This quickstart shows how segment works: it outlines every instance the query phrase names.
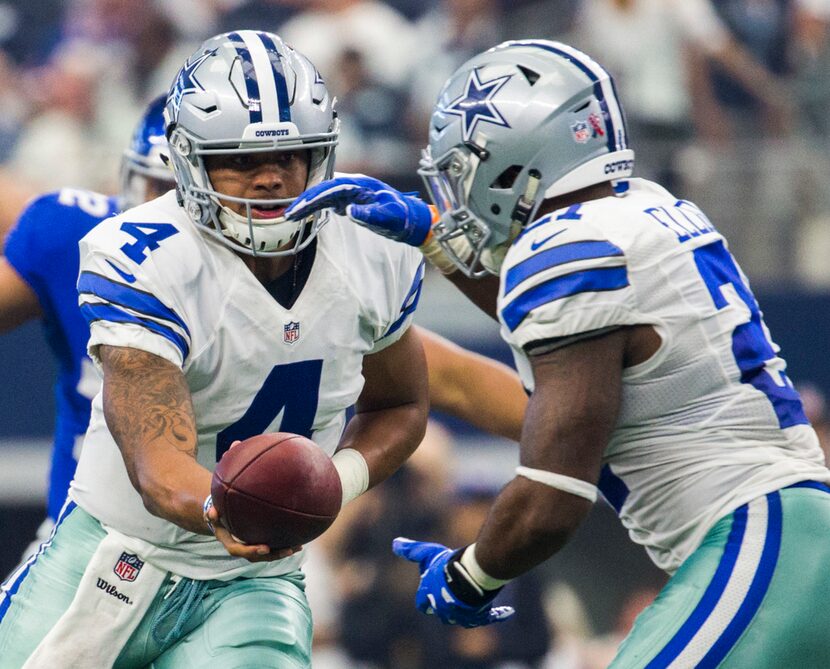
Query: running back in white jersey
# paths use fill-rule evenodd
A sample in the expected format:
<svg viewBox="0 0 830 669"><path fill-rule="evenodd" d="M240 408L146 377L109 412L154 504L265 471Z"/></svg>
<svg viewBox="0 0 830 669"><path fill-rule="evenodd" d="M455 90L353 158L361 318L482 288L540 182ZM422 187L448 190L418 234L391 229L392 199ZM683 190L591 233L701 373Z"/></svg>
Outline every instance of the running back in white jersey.
<svg viewBox="0 0 830 669"><path fill-rule="evenodd" d="M657 566L673 572L695 548L718 518L754 498L806 478L830 483L821 448L767 330L746 279L714 226L692 202L678 200L660 186L637 178L618 185L618 196L592 201L547 215L525 230L512 246L502 269L499 309L503 335L511 346L526 387L533 389L527 353L542 352L589 332L639 324L653 325L663 342L650 360L625 370L619 421L605 454L599 487L635 540L645 546Z"/></svg>
<svg viewBox="0 0 830 669"><path fill-rule="evenodd" d="M319 233L315 259L305 287L290 310L280 305L227 246L199 232L171 193L104 222L81 241L80 307L91 324L89 350L94 360L100 344L129 347L151 352L182 368L192 396L198 434L198 462L210 470L234 440L272 431L289 431L309 436L331 455L336 448L345 423L345 411L355 403L363 387L362 359L397 341L409 326L420 292L424 264L418 250L386 240L335 216ZM91 422L70 497L112 531L125 535L125 543L160 567L186 577L201 579L280 574L296 569L303 553L277 562L255 564L230 556L215 538L194 534L149 513L129 480L121 455L106 425L100 392L93 402Z"/></svg>

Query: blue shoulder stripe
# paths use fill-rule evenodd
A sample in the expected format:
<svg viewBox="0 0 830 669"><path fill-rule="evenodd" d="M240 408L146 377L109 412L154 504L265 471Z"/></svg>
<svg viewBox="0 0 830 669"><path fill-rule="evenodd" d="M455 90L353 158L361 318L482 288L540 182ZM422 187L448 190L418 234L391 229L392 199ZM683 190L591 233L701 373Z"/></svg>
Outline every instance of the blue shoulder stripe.
<svg viewBox="0 0 830 669"><path fill-rule="evenodd" d="M382 338L389 336L398 330L403 324L406 318L416 310L420 298L424 275L425 265L423 259L416 272L412 284L402 305L399 318L391 325Z"/></svg>
<svg viewBox="0 0 830 669"><path fill-rule="evenodd" d="M138 325L169 340L178 347L182 355L183 361L187 358L189 351L189 344L180 334L169 327L151 320L140 318L109 304L93 303L86 303L81 305L80 310L90 327L96 321L103 321Z"/></svg>
<svg viewBox="0 0 830 669"><path fill-rule="evenodd" d="M522 293L502 309L502 317L509 330L514 331L533 309L556 300L585 292L598 292L618 290L629 285L626 266L594 269L567 274L556 277L537 285Z"/></svg>
<svg viewBox="0 0 830 669"><path fill-rule="evenodd" d="M533 275L553 267L582 260L596 259L623 256L622 250L610 242L599 240L586 240L559 245L545 250L530 257L509 269L506 274L504 291L507 295L518 285Z"/></svg>
<svg viewBox="0 0 830 669"><path fill-rule="evenodd" d="M176 324L190 336L190 331L183 319L172 309L168 307L152 294L92 272L85 271L80 274L77 291L81 294L91 294L109 303L127 308L151 317L164 319Z"/></svg>

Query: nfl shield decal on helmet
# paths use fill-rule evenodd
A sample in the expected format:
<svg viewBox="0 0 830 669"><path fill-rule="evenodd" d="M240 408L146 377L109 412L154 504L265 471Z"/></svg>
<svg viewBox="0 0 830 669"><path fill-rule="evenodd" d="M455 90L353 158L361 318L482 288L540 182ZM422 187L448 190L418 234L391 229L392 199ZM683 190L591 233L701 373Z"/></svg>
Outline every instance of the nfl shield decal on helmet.
<svg viewBox="0 0 830 669"><path fill-rule="evenodd" d="M300 323L298 322L290 321L284 325L284 343L291 344L297 342L300 336Z"/></svg>
<svg viewBox="0 0 830 669"><path fill-rule="evenodd" d="M571 124L571 128L574 138L577 143L583 144L588 142L592 135L588 122L584 120L581 120Z"/></svg>
<svg viewBox="0 0 830 669"><path fill-rule="evenodd" d="M123 581L131 582L135 580L144 564L144 561L139 558L136 554L131 554L123 551L113 570L116 575Z"/></svg>

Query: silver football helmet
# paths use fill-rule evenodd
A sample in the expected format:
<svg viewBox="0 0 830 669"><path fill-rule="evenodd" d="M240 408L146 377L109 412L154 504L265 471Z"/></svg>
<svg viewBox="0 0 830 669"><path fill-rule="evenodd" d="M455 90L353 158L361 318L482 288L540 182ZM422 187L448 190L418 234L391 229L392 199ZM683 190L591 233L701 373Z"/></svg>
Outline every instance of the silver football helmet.
<svg viewBox="0 0 830 669"><path fill-rule="evenodd" d="M533 220L542 201L599 183L630 177L635 154L628 148L625 121L610 75L587 55L565 44L544 40L507 41L469 60L454 73L442 89L431 118L429 147L424 151L419 172L441 216L433 231L437 239L460 269L471 277L497 272L511 243L522 227Z"/></svg>
<svg viewBox="0 0 830 669"><path fill-rule="evenodd" d="M163 113L166 102L166 94L156 98L149 104L134 130L130 144L123 154L121 168L121 185L120 196L122 209L132 208L146 201L152 193L172 189L175 185L175 178L172 170L165 162L162 156L169 153L165 131L165 125Z"/></svg>
<svg viewBox="0 0 830 669"><path fill-rule="evenodd" d="M205 155L307 150L311 153L306 188L332 176L339 123L323 79L308 59L288 46L275 34L260 31L242 30L210 38L189 58L175 80L168 95L165 111L166 130L181 203L192 220L233 249L253 255L274 256L295 253L306 246L317 233L325 219L319 213L304 221L288 221L282 216L255 219L251 209L285 209L294 199L254 199L233 197L216 191L210 181L205 165ZM244 204L246 215L240 215L221 203L220 199Z"/></svg>

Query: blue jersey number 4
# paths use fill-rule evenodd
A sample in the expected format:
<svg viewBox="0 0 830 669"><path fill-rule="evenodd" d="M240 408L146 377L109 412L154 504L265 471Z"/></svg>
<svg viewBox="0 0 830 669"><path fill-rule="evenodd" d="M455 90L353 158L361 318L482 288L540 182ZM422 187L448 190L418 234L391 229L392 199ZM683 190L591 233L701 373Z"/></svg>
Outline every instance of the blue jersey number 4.
<svg viewBox="0 0 830 669"><path fill-rule="evenodd" d="M145 250L151 252L158 248L160 242L178 233L177 227L167 223L142 223L126 222L121 225L121 230L133 237L136 241L130 244L124 244L120 249L123 253L137 264L141 264L146 259Z"/></svg>
<svg viewBox="0 0 830 669"><path fill-rule="evenodd" d="M243 440L263 433L279 414L283 413L278 431L295 433L311 438L313 422L316 415L323 360L310 360L274 366L246 412L241 418L217 434L216 453L217 463L235 440Z"/></svg>
<svg viewBox="0 0 830 669"><path fill-rule="evenodd" d="M768 363L777 360L777 355L769 339L759 306L730 253L721 241L697 248L693 253L697 268L707 287L715 306L719 310L732 306L741 306L734 303L735 295L749 311L749 319L735 327L732 334L732 351L741 374L740 381L751 385L766 395L772 405L781 428L808 423L801 401L791 382L783 370L783 363L779 362L781 369L767 367Z"/></svg>

